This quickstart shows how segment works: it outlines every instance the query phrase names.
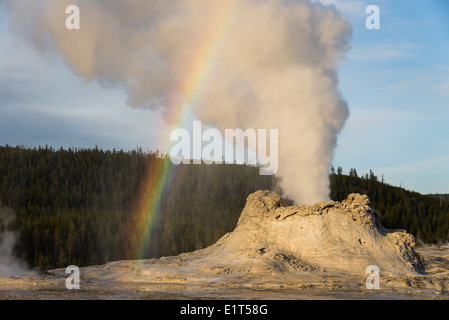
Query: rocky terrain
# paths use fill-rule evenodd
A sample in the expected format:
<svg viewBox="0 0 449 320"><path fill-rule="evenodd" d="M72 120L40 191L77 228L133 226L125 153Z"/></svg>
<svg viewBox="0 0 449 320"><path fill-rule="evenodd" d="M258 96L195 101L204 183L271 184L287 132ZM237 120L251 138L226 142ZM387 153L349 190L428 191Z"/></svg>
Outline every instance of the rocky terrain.
<svg viewBox="0 0 449 320"><path fill-rule="evenodd" d="M352 194L342 202L331 201L310 206L287 206L279 195L266 191L257 191L249 196L235 229L207 248L189 253L157 259L111 262L104 265L81 268L80 290L66 290L65 281L68 276L63 269L52 270L41 276L9 277L0 278L0 298L5 299L229 299L449 299L449 246L428 246L416 247L414 237L403 230L388 230L381 226L379 213L372 207L368 198L364 195ZM367 278L372 276L368 266L377 266L379 273L379 289L368 289Z"/></svg>

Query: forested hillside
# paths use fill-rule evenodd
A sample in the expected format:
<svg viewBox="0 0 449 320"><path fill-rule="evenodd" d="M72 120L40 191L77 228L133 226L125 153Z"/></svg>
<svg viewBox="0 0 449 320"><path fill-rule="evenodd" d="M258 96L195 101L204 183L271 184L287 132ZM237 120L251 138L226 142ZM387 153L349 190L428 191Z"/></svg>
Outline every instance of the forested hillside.
<svg viewBox="0 0 449 320"><path fill-rule="evenodd" d="M7 147L0 147L0 232L6 229L20 231L20 240L16 249L29 264L44 269L62 267L72 264L80 266L103 263L114 260L143 258L173 255L205 247L213 243L226 233L233 230L249 194L260 189L269 189L280 192L276 179L270 176L260 176L258 168L244 165L189 165L173 166L168 158L155 153L136 150L128 152L120 151L104 151L97 148L88 150L40 148ZM444 197L426 196L382 183L372 172L359 177L353 168L347 176L340 167L336 173L332 168L330 174L332 200L342 201L350 193L357 192L369 195L375 207L382 215L382 224L389 228L403 228L427 243L449 239L449 202ZM168 168L175 180L161 193L157 213L152 221L150 237L146 241L148 246L141 256L138 248L143 244L136 227L141 222L139 216L145 208L145 199L150 192L148 181L160 179L161 171ZM15 219L10 219L15 212Z"/></svg>
<svg viewBox="0 0 449 320"><path fill-rule="evenodd" d="M381 213L381 222L383 226L392 229L397 228L404 229L416 237L423 242L432 243L449 240L449 201L444 197L440 197L432 195L424 195L387 184L380 179L370 170L369 174L358 175L355 169L350 169L349 174L345 175L341 167L339 167L336 172L331 168L330 180L331 182L331 192L330 196L332 200L340 201L346 198L349 193L356 193L367 194L376 210Z"/></svg>
<svg viewBox="0 0 449 320"><path fill-rule="evenodd" d="M30 265L44 269L75 264L79 266L102 263L115 260L166 256L205 247L215 242L225 233L233 230L248 195L259 189L273 189L275 179L271 176L260 176L258 168L244 165L191 165L173 166L169 159L158 154L139 150L129 152L115 151L63 149L55 150L50 148L28 149L17 147L0 147L0 230L5 229L1 216L15 212L15 221L7 227L20 231L21 241L17 251L21 252ZM146 191L150 197L147 183L150 178L159 179L160 171L171 169L175 182L161 194L157 215L151 225L152 232L148 242L148 248L141 257L138 253L141 242L138 226L145 206Z"/></svg>

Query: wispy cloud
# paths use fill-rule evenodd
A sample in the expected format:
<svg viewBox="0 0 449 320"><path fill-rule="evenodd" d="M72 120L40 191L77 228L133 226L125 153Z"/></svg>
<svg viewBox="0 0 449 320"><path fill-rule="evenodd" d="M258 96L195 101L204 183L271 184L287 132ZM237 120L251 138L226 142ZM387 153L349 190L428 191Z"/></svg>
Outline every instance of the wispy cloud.
<svg viewBox="0 0 449 320"><path fill-rule="evenodd" d="M395 59L411 58L416 57L416 50L418 46L415 44L407 42L400 43L379 43L359 45L354 46L353 50L347 53L348 59L352 59L368 61L382 61L386 60Z"/></svg>
<svg viewBox="0 0 449 320"><path fill-rule="evenodd" d="M440 95L440 98L444 99L448 99L449 97L449 82L445 82L447 83L443 83L435 87L436 92Z"/></svg>
<svg viewBox="0 0 449 320"><path fill-rule="evenodd" d="M366 1L358 0L360 1L346 0L315 0L315 2L319 2L323 4L324 5L334 5L337 9L338 10L344 14L355 17L360 17L365 16L365 12L366 8L368 5Z"/></svg>
<svg viewBox="0 0 449 320"><path fill-rule="evenodd" d="M449 96L449 66L444 65L439 67L439 69L441 72L441 78L439 82L435 87L435 91L438 95L439 99L446 102L447 105L449 105L449 100L448 102Z"/></svg>
<svg viewBox="0 0 449 320"><path fill-rule="evenodd" d="M385 174L386 181L394 185L400 185L407 189L425 194L428 193L445 193L449 192L449 181L439 179L440 176L446 176L449 174L449 170L447 165L449 162L449 155L442 155L444 156L430 157L424 159L395 166L373 168L374 172Z"/></svg>

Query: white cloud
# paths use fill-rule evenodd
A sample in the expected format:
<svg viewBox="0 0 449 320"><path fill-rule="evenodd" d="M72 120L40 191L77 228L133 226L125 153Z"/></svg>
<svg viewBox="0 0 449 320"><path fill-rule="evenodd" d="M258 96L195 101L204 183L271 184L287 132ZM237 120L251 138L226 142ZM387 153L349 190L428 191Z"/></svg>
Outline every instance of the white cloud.
<svg viewBox="0 0 449 320"><path fill-rule="evenodd" d="M319 2L323 4L324 5L333 5L340 11L344 14L355 17L361 17L366 15L365 11L368 4L366 1L341 0L340 0L315 0L315 2Z"/></svg>

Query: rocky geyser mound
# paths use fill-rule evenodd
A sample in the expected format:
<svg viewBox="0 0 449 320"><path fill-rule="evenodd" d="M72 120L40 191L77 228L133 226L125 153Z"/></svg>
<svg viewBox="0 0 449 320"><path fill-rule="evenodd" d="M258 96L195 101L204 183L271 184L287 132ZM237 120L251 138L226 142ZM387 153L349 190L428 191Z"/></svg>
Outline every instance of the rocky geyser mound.
<svg viewBox="0 0 449 320"><path fill-rule="evenodd" d="M415 251L414 237L402 230L388 230L380 225L380 215L371 205L367 195L352 194L342 202L331 201L310 206L287 206L278 194L267 191L257 191L249 196L235 229L221 238L214 244L204 249L175 256L143 260L127 260L110 262L104 265L84 267L80 269L82 289L73 294L75 298L107 297L172 298L183 297L234 298L299 298L298 294L305 298L324 296L331 294L344 295L353 298L373 291L366 288L367 266L378 266L381 277L381 286L386 294L421 298L425 288L431 297L447 294L447 275L438 276L426 275ZM50 270L43 277L0 278L3 288L0 293L9 297L14 292L13 298L19 293L26 297L40 297L44 291L51 297L65 297L67 291L65 286L67 278L66 268Z"/></svg>
<svg viewBox="0 0 449 320"><path fill-rule="evenodd" d="M238 264L255 265L263 261L268 265L279 268L286 267L290 269L333 271L361 275L365 274L367 266L377 265L383 275L408 275L425 274L424 269L414 249L415 241L414 237L403 230L389 230L380 225L380 215L371 205L370 201L366 195L352 194L341 202L331 201L308 206L287 206L280 196L269 191L260 190L250 195L234 231L225 235L215 244L196 253L206 260L214 259L234 265Z"/></svg>

